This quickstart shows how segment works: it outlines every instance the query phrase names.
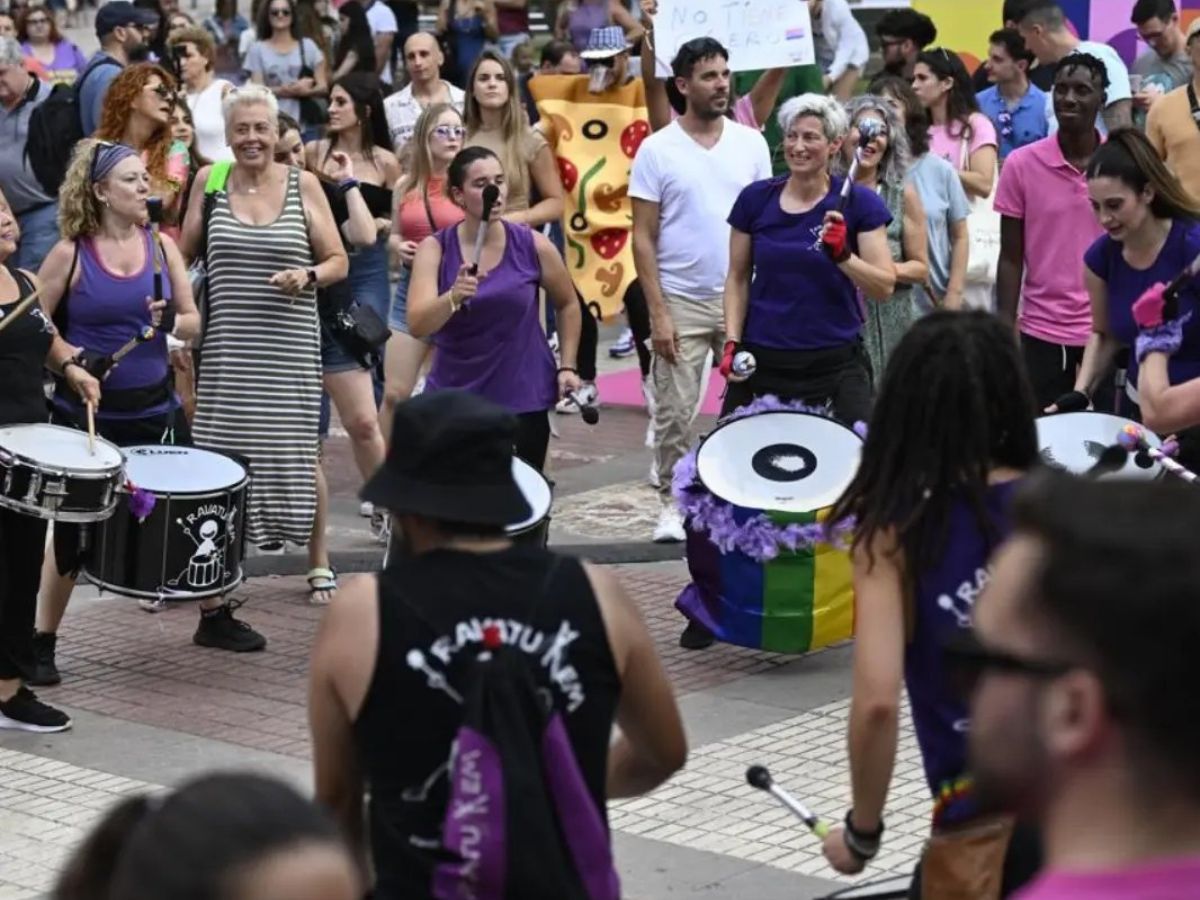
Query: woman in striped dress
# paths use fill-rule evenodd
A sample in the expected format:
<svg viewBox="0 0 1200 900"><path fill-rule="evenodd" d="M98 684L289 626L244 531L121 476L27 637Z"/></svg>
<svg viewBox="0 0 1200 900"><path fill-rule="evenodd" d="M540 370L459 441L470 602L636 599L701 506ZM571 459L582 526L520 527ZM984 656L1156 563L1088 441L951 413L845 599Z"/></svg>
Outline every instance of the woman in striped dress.
<svg viewBox="0 0 1200 900"><path fill-rule="evenodd" d="M193 432L196 445L245 457L250 463L251 476L246 523L247 540L264 550L280 549L287 541L301 546L309 541L315 513L321 368L316 288L346 278L348 263L330 208L315 175L274 162L274 148L278 140L277 103L268 89L252 85L232 90L223 101L227 133L236 160L216 198L207 228L206 252L202 247L204 191L210 168L198 172L185 223L184 245L191 255L203 251L207 261L209 294Z"/></svg>

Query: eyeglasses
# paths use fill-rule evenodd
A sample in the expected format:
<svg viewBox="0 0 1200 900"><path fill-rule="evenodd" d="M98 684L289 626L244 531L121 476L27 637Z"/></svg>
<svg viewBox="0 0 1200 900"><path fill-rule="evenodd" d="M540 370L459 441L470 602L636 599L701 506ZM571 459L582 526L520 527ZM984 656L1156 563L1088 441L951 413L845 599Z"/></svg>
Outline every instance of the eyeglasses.
<svg viewBox="0 0 1200 900"><path fill-rule="evenodd" d="M1000 133L1002 137L1011 137L1014 131L1013 124L1013 117L1011 112L1007 110L1002 110L997 117L997 122L1000 127Z"/></svg>
<svg viewBox="0 0 1200 900"><path fill-rule="evenodd" d="M951 637L943 646L952 681L960 696L968 698L973 694L984 674L989 670L1047 680L1059 677L1077 667L1073 664L1061 661L1036 659L1023 656L996 648L989 648L972 630L963 630Z"/></svg>
<svg viewBox="0 0 1200 900"><path fill-rule="evenodd" d="M462 126L438 125L433 130L433 134L442 140L461 139L465 136L465 128Z"/></svg>
<svg viewBox="0 0 1200 900"><path fill-rule="evenodd" d="M45 17L40 17L36 18L30 18L26 20L26 26L45 25L49 25L49 19Z"/></svg>

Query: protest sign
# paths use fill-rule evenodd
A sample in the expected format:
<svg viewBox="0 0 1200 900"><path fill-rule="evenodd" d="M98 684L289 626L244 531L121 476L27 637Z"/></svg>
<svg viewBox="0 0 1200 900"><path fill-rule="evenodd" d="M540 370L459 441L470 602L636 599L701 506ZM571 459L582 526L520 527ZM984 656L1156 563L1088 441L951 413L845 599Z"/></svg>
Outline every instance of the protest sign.
<svg viewBox="0 0 1200 900"><path fill-rule="evenodd" d="M815 56L807 0L660 0L658 12L654 20L654 48L660 77L670 76L670 63L681 45L694 38L705 36L714 38L729 50L731 70L738 71L814 64Z"/></svg>

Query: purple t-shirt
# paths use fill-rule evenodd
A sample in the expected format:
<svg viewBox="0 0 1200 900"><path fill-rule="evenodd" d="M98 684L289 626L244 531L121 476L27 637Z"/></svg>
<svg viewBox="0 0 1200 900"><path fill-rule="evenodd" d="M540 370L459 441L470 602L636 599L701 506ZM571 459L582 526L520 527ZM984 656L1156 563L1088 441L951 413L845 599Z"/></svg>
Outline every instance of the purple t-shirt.
<svg viewBox="0 0 1200 900"><path fill-rule="evenodd" d="M434 334L431 340L437 350L427 379L427 389L457 388L474 392L518 414L546 410L555 405L557 391L555 361L539 322L538 290L542 276L532 231L527 226L503 222L507 240L501 263L481 277L477 293ZM443 249L438 281L439 294L450 290L463 263L456 225L437 232L435 236Z"/></svg>
<svg viewBox="0 0 1200 900"><path fill-rule="evenodd" d="M780 205L781 196L789 175L753 182L741 191L727 220L732 227L751 236L753 270L747 314L742 337L747 344L782 350L812 350L838 347L857 340L862 326L863 314L855 285L817 244L826 211L836 210L843 178L833 177L830 191L815 207L804 213L786 213ZM882 200L874 191L855 185L844 213L848 226L850 250L858 252L858 234L886 226L893 218Z"/></svg>
<svg viewBox="0 0 1200 900"><path fill-rule="evenodd" d="M1090 872L1048 871L1016 895L1014 900L1194 900L1200 896L1200 856L1179 859L1155 861L1125 868Z"/></svg>
<svg viewBox="0 0 1200 900"><path fill-rule="evenodd" d="M1122 258L1123 245L1106 234L1097 239L1086 252L1084 259L1086 267L1107 284L1109 332L1124 345L1131 347L1139 331L1132 314L1132 305L1145 290L1159 282L1168 283L1200 253L1200 223L1178 220L1173 222L1166 241L1152 266L1144 270L1135 270ZM1200 316L1195 315L1184 327L1182 347L1168 362L1170 383L1175 384L1200 376ZM1193 279L1180 293L1179 309L1180 315L1200 309L1200 284ZM1136 386L1138 364L1131 354L1128 371L1129 382Z"/></svg>
<svg viewBox="0 0 1200 900"><path fill-rule="evenodd" d="M946 669L944 646L959 630L971 628L973 604L989 578L988 561L993 549L1009 533L1011 502L1020 479L991 485L986 494L986 514L994 534L984 534L967 500L959 498L950 511L945 548L938 563L918 576L915 594L915 624L913 636L905 651L905 680L927 781L934 803L934 823L941 826L968 820L978 812L967 771L966 741L969 718L966 704L951 686Z"/></svg>

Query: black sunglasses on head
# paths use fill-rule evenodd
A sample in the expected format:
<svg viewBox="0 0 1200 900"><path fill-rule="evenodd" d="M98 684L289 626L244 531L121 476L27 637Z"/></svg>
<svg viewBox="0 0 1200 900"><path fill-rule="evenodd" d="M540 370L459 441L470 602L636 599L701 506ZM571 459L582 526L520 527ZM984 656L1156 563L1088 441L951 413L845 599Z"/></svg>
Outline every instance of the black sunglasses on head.
<svg viewBox="0 0 1200 900"><path fill-rule="evenodd" d="M998 648L988 647L972 629L962 629L950 637L943 645L943 649L951 682L957 693L964 699L969 699L986 673L992 671L1049 680L1059 677L1076 668L1075 664L1056 660L1036 659Z"/></svg>

